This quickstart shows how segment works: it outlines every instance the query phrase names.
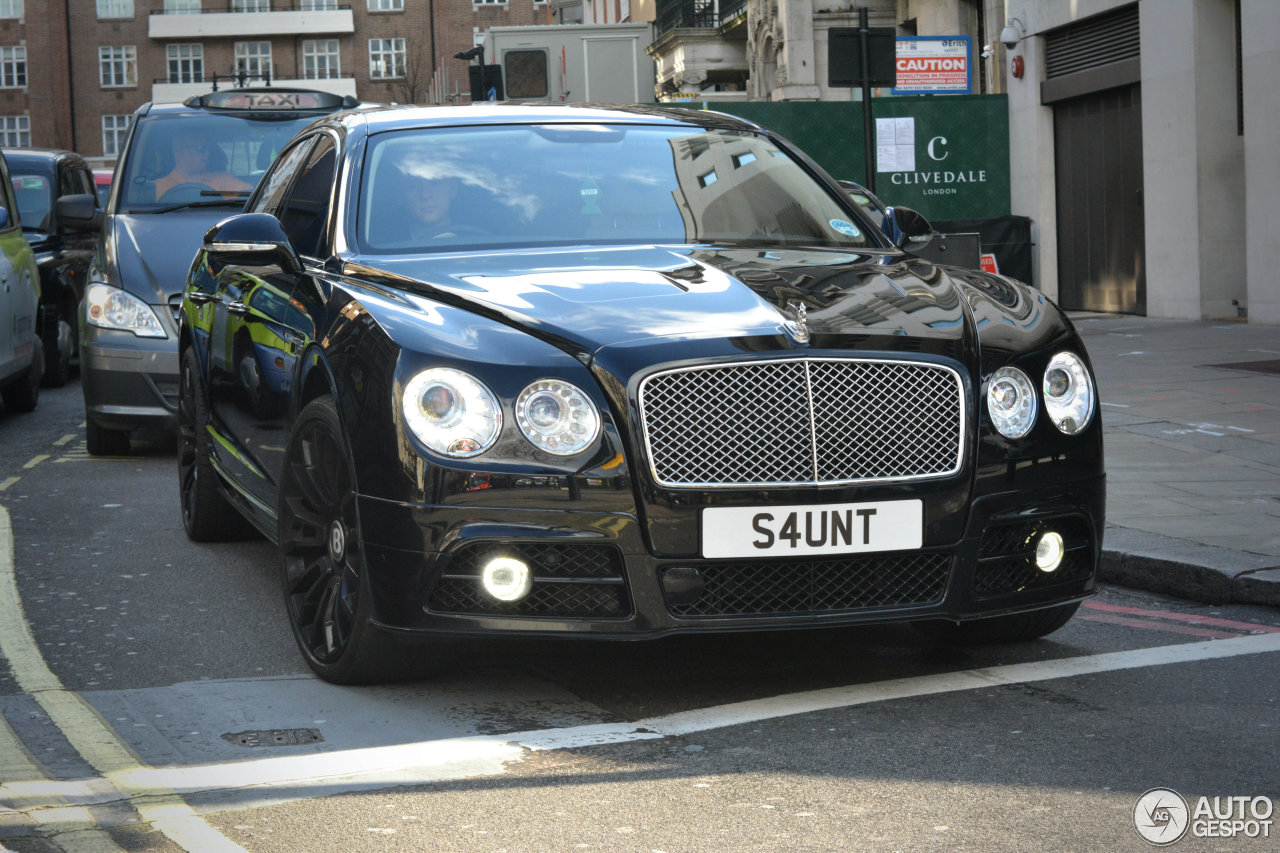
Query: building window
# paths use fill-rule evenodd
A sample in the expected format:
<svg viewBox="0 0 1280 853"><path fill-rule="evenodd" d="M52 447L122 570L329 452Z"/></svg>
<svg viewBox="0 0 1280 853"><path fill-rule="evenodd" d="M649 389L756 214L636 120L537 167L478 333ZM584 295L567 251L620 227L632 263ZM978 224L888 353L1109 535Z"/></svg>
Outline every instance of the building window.
<svg viewBox="0 0 1280 853"><path fill-rule="evenodd" d="M203 45L198 43L190 44L184 43L167 45L168 83L192 83L201 82L203 78Z"/></svg>
<svg viewBox="0 0 1280 853"><path fill-rule="evenodd" d="M232 12L242 13L265 12L270 10L270 0L233 0L231 8Z"/></svg>
<svg viewBox="0 0 1280 853"><path fill-rule="evenodd" d="M24 4L23 0L0 0L0 18L19 18L23 17L24 9Z"/></svg>
<svg viewBox="0 0 1280 853"><path fill-rule="evenodd" d="M25 87L27 83L26 60L26 48L21 46L13 47L0 47L0 87L9 88Z"/></svg>
<svg viewBox="0 0 1280 853"><path fill-rule="evenodd" d="M368 0L367 7L369 11L379 11L383 12L390 11L403 11L404 7L404 0Z"/></svg>
<svg viewBox="0 0 1280 853"><path fill-rule="evenodd" d="M340 67L339 44L338 39L323 39L321 40L304 40L302 44L303 52L303 77L307 79L324 79L340 77Z"/></svg>
<svg viewBox="0 0 1280 853"><path fill-rule="evenodd" d="M126 134L132 119L131 115L126 114L122 115L103 115L102 120L102 150L103 156L118 156L123 149Z"/></svg>
<svg viewBox="0 0 1280 853"><path fill-rule="evenodd" d="M132 18L134 14L134 5L133 0L97 0L97 17L101 19L110 18Z"/></svg>
<svg viewBox="0 0 1280 853"><path fill-rule="evenodd" d="M472 0L473 6L496 5L507 5L507 0Z"/></svg>
<svg viewBox="0 0 1280 853"><path fill-rule="evenodd" d="M125 46L115 46L99 47L100 86L105 87L137 86L137 59L136 48L133 44Z"/></svg>
<svg viewBox="0 0 1280 853"><path fill-rule="evenodd" d="M393 38L389 39L369 39L370 73L371 78L398 78L403 76L405 59L405 38Z"/></svg>
<svg viewBox="0 0 1280 853"><path fill-rule="evenodd" d="M201 11L201 0L165 0L164 5L164 14L199 14Z"/></svg>
<svg viewBox="0 0 1280 853"><path fill-rule="evenodd" d="M314 11L337 10L337 0L302 0L300 7L302 11Z"/></svg>
<svg viewBox="0 0 1280 853"><path fill-rule="evenodd" d="M272 56L271 45L269 41L235 42L235 60L237 73L243 72L251 78L266 80L271 79L272 63Z"/></svg>
<svg viewBox="0 0 1280 853"><path fill-rule="evenodd" d="M0 145L7 147L30 147L31 143L30 134L29 117L24 115L16 116L0 116Z"/></svg>

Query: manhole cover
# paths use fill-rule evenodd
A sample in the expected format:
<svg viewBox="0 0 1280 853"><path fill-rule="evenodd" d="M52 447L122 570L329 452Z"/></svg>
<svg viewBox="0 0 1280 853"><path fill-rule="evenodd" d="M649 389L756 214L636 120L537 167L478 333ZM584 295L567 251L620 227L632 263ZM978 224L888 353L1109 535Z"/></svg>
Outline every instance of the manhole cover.
<svg viewBox="0 0 1280 853"><path fill-rule="evenodd" d="M294 746L322 742L323 738L319 729L286 729L251 731L223 734L221 738L235 745L246 747Z"/></svg>
<svg viewBox="0 0 1280 853"><path fill-rule="evenodd" d="M1280 375L1280 360L1265 360L1257 361L1207 365L1208 367L1217 368L1239 370L1254 372Z"/></svg>

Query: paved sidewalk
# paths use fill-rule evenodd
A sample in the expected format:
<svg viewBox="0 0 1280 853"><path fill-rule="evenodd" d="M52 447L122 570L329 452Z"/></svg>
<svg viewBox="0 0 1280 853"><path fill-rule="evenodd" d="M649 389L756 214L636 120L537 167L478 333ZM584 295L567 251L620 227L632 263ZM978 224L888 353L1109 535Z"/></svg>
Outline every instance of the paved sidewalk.
<svg viewBox="0 0 1280 853"><path fill-rule="evenodd" d="M1191 322L1073 312L1072 319L1084 338L1099 381L1108 479L1107 527L1103 541L1102 580L1212 603L1232 602L1280 605L1280 327L1222 321Z"/></svg>

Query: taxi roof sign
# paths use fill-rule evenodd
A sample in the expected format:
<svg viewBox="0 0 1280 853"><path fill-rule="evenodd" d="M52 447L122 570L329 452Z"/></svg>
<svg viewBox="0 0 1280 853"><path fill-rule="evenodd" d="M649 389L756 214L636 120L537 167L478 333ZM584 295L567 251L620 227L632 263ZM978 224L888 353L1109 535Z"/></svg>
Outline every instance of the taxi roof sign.
<svg viewBox="0 0 1280 853"><path fill-rule="evenodd" d="M332 110L358 107L357 99L328 92L300 89L264 88L219 90L191 97L184 102L185 106L233 110Z"/></svg>

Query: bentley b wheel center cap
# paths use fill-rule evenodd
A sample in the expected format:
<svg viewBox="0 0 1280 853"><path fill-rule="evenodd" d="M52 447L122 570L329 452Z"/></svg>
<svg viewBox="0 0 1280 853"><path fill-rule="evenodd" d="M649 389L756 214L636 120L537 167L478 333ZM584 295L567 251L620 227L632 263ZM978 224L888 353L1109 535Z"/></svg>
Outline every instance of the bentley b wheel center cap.
<svg viewBox="0 0 1280 853"><path fill-rule="evenodd" d="M346 534L344 524L340 520L332 522L329 535L329 556L335 562L340 562L344 559Z"/></svg>

